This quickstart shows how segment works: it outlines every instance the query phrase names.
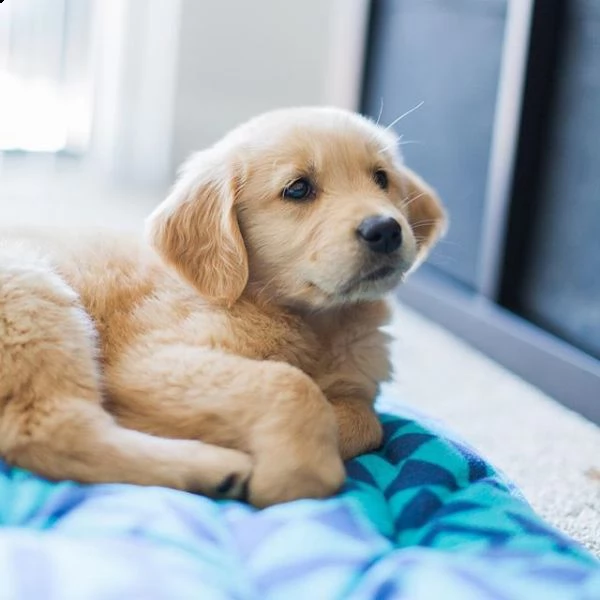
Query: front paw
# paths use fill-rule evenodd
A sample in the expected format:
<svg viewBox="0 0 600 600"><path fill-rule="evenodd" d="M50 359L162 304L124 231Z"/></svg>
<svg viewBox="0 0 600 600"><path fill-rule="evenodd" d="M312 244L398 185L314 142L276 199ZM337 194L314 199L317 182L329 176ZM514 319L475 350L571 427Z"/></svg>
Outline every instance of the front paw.
<svg viewBox="0 0 600 600"><path fill-rule="evenodd" d="M254 465L252 459L248 454L235 450L218 447L200 443L199 451L195 462L190 461L194 469L187 476L187 481L184 487L189 491L200 493L216 499L236 499L243 500L247 499L248 487Z"/></svg>
<svg viewBox="0 0 600 600"><path fill-rule="evenodd" d="M307 455L291 456L287 452L276 453L257 461L249 484L249 501L255 506L261 508L298 499L315 499L328 497L336 493L344 483L346 475L342 460L337 450L333 449L329 452L322 452L315 456L311 457Z"/></svg>

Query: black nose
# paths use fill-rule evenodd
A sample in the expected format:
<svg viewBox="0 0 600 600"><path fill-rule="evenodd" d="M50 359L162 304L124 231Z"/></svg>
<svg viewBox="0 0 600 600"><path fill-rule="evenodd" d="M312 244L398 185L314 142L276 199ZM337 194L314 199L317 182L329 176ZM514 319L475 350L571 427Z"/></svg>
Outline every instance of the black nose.
<svg viewBox="0 0 600 600"><path fill-rule="evenodd" d="M390 254L401 246L402 240L402 230L398 222L394 219L390 217L377 216L365 219L358 227L357 232L360 237L368 246L373 252Z"/></svg>

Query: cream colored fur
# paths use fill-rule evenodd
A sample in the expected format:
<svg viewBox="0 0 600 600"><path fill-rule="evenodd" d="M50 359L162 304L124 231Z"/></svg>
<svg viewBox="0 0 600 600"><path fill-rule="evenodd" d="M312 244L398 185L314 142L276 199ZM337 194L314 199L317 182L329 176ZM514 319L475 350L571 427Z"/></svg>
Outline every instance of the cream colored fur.
<svg viewBox="0 0 600 600"><path fill-rule="evenodd" d="M336 491L344 479L343 460L378 447L383 432L372 407L379 383L390 376L386 337L380 330L388 315L383 296L422 260L444 230L445 216L435 193L399 161L394 135L357 115L336 109L301 108L268 112L233 131L213 147L197 154L186 164L171 194L149 219L147 242L104 232L67 233L7 230L0 233L0 455L7 461L50 478L166 486L232 498L246 496L258 507L302 497L324 497ZM365 217L390 215L402 226L403 244L393 255L375 254L359 240L355 230ZM312 199L298 202L284 198L281 191L300 176L310 178L316 190ZM373 282L367 276L382 265L393 268L393 274ZM373 181L376 169L386 171L390 185L384 190Z"/></svg>

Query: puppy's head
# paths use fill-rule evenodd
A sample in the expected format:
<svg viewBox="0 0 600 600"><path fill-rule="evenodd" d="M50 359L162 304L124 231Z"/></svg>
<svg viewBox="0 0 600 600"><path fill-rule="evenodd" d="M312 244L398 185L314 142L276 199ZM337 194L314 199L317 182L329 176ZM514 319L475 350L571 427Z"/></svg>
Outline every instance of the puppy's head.
<svg viewBox="0 0 600 600"><path fill-rule="evenodd" d="M353 113L331 108L302 108L279 110L262 115L236 129L211 148L191 157L169 197L150 217L148 227L150 241L166 261L171 264L205 296L231 306L246 290L283 304L318 309L381 297L394 287L424 259L445 228L445 213L434 191L402 163L397 151L397 140L392 133Z"/></svg>

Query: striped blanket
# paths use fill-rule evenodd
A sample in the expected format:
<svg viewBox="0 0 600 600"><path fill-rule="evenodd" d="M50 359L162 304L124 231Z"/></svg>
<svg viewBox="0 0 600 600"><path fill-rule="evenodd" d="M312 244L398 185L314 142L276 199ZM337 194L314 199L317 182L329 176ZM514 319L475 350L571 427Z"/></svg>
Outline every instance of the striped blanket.
<svg viewBox="0 0 600 600"><path fill-rule="evenodd" d="M575 543L545 524L505 478L469 448L432 424L407 414L399 415L382 414L386 442L380 451L348 462L348 481L339 496L323 501L298 501L259 511L238 502L213 500L172 490L121 485L79 485L69 482L49 483L29 473L0 464L0 600L113 600L311 599L504 600L520 599L549 600L600 600L600 563Z"/></svg>

